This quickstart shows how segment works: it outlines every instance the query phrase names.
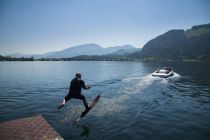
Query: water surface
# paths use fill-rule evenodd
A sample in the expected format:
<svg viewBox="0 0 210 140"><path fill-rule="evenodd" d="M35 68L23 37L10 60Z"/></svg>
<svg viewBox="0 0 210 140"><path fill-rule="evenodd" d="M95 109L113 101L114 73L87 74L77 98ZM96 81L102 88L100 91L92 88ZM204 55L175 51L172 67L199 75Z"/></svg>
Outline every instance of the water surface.
<svg viewBox="0 0 210 140"><path fill-rule="evenodd" d="M140 140L138 139L157 140L167 139L174 140L206 140L210 138L210 67L209 63L168 63L118 62L64 62L0 62L0 122L14 119L42 114L49 123L66 139L70 139L113 140L117 139L124 140ZM83 90L83 93L86 97L89 104L93 98L99 94L101 95L100 101L78 125L72 125L72 122L84 109L82 102L78 100L70 100L63 109L57 112L57 106L63 99L68 92L69 82L77 72L80 72L86 83L91 85L91 90ZM159 67L171 65L176 72L174 76L167 79L163 79L151 76L152 72Z"/></svg>

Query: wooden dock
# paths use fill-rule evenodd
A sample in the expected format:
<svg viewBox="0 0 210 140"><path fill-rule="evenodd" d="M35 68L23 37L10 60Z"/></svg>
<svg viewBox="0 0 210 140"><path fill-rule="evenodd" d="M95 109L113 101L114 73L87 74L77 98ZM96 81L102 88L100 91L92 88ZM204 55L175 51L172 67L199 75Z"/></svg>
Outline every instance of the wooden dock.
<svg viewBox="0 0 210 140"><path fill-rule="evenodd" d="M63 139L50 125L40 114L39 116L37 116L25 118L0 123L0 140L63 140Z"/></svg>

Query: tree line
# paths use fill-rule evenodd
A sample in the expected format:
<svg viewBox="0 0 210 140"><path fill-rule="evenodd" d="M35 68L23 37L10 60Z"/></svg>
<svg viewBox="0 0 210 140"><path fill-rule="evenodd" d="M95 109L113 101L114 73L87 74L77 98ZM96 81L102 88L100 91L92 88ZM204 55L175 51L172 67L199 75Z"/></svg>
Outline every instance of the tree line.
<svg viewBox="0 0 210 140"><path fill-rule="evenodd" d="M34 57L26 58L23 57L19 58L15 58L7 56L4 56L0 55L0 61L182 61L195 62L199 62L206 61L210 62L210 55L189 56L166 57L146 57L142 58L133 56L126 56L104 55L99 55L91 56L85 55L68 58L32 58Z"/></svg>
<svg viewBox="0 0 210 140"><path fill-rule="evenodd" d="M15 58L8 56L4 56L0 55L0 61L34 61L34 58L33 57L27 58L22 57L20 58Z"/></svg>

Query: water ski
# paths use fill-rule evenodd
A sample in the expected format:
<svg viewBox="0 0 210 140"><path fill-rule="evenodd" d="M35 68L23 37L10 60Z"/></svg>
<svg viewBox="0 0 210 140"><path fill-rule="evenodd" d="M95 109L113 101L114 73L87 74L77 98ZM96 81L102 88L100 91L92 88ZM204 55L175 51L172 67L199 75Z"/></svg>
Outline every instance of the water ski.
<svg viewBox="0 0 210 140"><path fill-rule="evenodd" d="M99 100L100 96L99 94L92 102L89 106L89 108L81 113L81 114L76 121L77 122L87 114L96 104Z"/></svg>

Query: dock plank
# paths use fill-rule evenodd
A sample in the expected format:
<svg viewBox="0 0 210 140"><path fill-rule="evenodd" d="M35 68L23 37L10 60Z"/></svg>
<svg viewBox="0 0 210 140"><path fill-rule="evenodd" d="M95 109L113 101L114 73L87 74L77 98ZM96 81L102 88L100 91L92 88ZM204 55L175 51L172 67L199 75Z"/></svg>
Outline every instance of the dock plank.
<svg viewBox="0 0 210 140"><path fill-rule="evenodd" d="M63 139L50 125L41 115L38 116L30 117L14 120L1 123L0 124L0 139L3 140L63 140Z"/></svg>

